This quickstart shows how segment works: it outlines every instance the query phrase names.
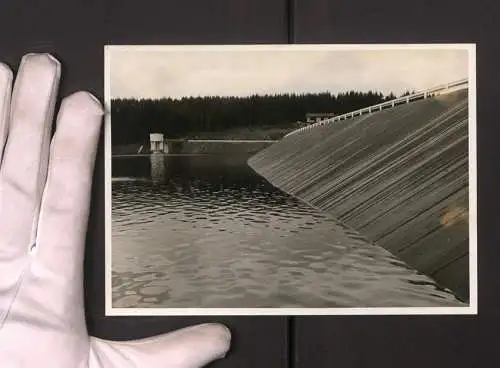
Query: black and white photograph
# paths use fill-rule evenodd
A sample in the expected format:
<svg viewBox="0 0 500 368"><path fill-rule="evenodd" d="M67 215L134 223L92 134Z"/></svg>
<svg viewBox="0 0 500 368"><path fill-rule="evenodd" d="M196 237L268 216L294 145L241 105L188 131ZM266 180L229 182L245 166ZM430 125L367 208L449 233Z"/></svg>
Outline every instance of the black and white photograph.
<svg viewBox="0 0 500 368"><path fill-rule="evenodd" d="M343 45L105 46L106 155L106 311L108 315L214 315L477 314L476 119L476 69L474 44L425 44Z"/></svg>

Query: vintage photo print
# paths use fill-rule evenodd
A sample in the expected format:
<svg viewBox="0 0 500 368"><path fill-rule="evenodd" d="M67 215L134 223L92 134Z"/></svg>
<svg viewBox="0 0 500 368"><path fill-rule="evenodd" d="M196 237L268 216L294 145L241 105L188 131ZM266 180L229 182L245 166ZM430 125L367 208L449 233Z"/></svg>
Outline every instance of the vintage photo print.
<svg viewBox="0 0 500 368"><path fill-rule="evenodd" d="M106 151L106 315L289 315L380 314L477 314L476 125L475 44L391 45L111 46L105 48Z"/></svg>

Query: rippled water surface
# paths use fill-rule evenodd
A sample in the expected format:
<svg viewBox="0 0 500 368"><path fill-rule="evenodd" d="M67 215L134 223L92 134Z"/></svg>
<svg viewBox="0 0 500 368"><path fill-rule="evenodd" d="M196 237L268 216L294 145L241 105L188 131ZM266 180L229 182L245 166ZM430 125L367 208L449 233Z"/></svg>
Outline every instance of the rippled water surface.
<svg viewBox="0 0 500 368"><path fill-rule="evenodd" d="M112 221L113 307L184 307L197 308L242 307L247 308L270 307L337 307L460 306L456 298L426 277L409 268L380 247L371 245L355 232L339 225L335 220L275 188L251 170L246 163L247 157L203 156L151 156L119 157L113 159Z"/></svg>

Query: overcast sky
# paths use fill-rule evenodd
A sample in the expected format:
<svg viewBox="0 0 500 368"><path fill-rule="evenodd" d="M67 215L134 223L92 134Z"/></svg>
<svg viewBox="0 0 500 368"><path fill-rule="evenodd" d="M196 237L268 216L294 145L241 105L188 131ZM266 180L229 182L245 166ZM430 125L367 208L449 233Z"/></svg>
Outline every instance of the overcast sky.
<svg viewBox="0 0 500 368"><path fill-rule="evenodd" d="M244 96L255 94L326 92L336 93L351 90L362 91L375 90L386 94L393 92L398 95L407 90L420 90L444 83L468 77L468 51L463 49L437 48L422 49L334 50L301 50L290 48L236 48L232 47L211 49L207 48L129 48L111 47L109 53L109 77L111 98L151 98L216 95L225 96Z"/></svg>

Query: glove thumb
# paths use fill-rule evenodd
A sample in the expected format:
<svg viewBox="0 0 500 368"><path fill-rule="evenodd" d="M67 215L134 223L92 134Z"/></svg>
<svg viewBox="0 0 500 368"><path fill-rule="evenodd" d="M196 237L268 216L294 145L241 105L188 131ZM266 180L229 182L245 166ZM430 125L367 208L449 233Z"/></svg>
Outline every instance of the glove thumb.
<svg viewBox="0 0 500 368"><path fill-rule="evenodd" d="M120 342L107 341L95 338L92 339L89 367L94 368L134 367L141 368L200 368L217 359L223 358L229 350L231 337L230 331L225 326L217 324L203 324L178 330L170 333L149 338L132 341Z"/></svg>

